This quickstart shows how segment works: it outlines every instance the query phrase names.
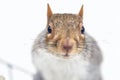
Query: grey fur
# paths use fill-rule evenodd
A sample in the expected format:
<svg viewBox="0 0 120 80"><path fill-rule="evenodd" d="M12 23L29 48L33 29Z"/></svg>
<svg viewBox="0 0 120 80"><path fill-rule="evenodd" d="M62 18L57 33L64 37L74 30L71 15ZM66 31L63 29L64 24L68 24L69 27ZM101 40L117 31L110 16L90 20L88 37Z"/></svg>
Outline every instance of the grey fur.
<svg viewBox="0 0 120 80"><path fill-rule="evenodd" d="M89 35L86 33L85 34L85 43L83 51L81 52L84 57L84 59L90 63L91 65L96 66L96 68L94 67L89 66L88 70L90 74L93 74L91 78L89 77L90 78L86 80L88 80L102 80L100 72L100 65L102 61L102 56L101 51L95 40ZM46 34L47 33L46 28L37 38L34 43L32 52L34 53L32 54L33 56L37 53L37 51L39 48L44 49L46 48L45 40ZM41 77L43 76L39 73L37 73L34 78L34 80L45 80ZM34 56L33 58L34 61ZM98 71L95 71L96 70ZM93 78L94 76L94 79Z"/></svg>
<svg viewBox="0 0 120 80"><path fill-rule="evenodd" d="M44 80L44 79L41 73L39 72L37 72L34 76L34 80Z"/></svg>

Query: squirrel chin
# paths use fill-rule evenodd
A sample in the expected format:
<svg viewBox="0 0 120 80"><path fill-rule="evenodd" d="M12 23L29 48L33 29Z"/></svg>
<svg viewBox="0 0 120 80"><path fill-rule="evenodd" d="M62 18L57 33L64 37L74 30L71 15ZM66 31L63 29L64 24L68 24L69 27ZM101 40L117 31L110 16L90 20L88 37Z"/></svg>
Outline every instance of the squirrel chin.
<svg viewBox="0 0 120 80"><path fill-rule="evenodd" d="M59 58L67 59L71 59L77 56L78 55L80 54L76 53L72 54L67 53L63 53L59 54L61 53L57 54L56 55L55 53L51 55L58 57Z"/></svg>

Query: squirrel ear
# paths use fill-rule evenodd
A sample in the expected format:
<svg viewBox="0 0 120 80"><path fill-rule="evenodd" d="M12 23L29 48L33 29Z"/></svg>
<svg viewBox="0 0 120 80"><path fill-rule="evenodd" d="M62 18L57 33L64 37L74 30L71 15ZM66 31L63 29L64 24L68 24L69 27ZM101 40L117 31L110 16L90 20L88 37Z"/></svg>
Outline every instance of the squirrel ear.
<svg viewBox="0 0 120 80"><path fill-rule="evenodd" d="M52 12L50 7L48 3L47 6L47 15L48 19L52 16Z"/></svg>
<svg viewBox="0 0 120 80"><path fill-rule="evenodd" d="M83 19L83 4L78 15L82 17Z"/></svg>

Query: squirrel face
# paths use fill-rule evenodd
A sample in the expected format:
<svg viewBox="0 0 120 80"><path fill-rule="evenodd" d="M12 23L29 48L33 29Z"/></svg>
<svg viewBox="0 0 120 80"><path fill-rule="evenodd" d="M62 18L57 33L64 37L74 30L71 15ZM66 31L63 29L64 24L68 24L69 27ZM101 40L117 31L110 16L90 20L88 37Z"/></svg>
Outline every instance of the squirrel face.
<svg viewBox="0 0 120 80"><path fill-rule="evenodd" d="M54 54L58 56L67 57L77 54L81 54L79 53L81 52L84 45L84 34L81 33L82 28L83 24L82 20L83 18L83 6L81 9L79 15L73 14L52 14L52 12L48 4L48 20L47 29L48 31L46 35L46 44L49 51Z"/></svg>

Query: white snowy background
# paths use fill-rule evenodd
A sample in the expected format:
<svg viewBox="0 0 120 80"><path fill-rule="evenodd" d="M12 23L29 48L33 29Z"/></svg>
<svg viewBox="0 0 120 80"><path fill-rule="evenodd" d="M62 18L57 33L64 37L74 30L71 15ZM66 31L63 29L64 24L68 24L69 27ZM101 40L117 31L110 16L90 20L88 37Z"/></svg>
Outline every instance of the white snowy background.
<svg viewBox="0 0 120 80"><path fill-rule="evenodd" d="M53 12L56 13L70 13L77 14L79 11L82 4L84 4L84 25L86 29L86 31L94 37L98 42L103 52L103 55L104 59L102 65L102 69L101 67L103 78L105 80L120 80L120 28L120 1L118 0L0 0L0 75L4 76L7 80L32 80L32 76L35 72L35 69L32 63L31 54L31 49L33 42L36 37L46 26L46 17L47 3L49 3Z"/></svg>

